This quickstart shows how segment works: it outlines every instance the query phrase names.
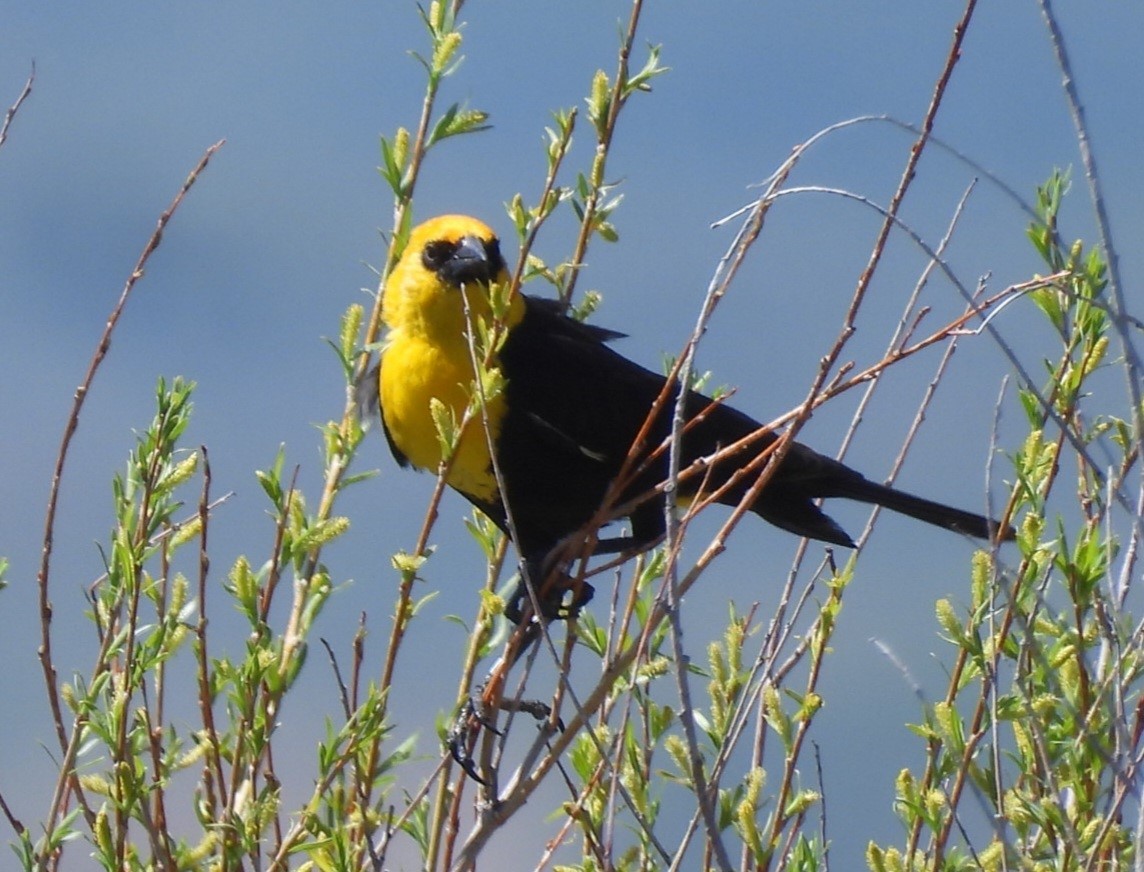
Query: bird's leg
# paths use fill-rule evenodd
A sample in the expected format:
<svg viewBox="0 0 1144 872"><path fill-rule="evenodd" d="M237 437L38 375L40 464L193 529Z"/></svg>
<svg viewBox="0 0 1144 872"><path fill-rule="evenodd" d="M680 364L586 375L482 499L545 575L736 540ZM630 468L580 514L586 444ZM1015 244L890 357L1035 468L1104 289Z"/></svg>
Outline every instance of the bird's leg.
<svg viewBox="0 0 1144 872"><path fill-rule="evenodd" d="M498 736L504 735L488 713L493 706L500 711L530 714L539 724L551 717L552 709L548 704L540 700L507 699L492 693L488 688L498 686L495 680L478 689L478 695L467 699L462 705L447 738L447 747L450 755L468 776L486 787L490 786L489 782L479 774L472 753L480 729L486 729ZM565 728L563 721L559 718L555 726L561 733Z"/></svg>
<svg viewBox="0 0 1144 872"><path fill-rule="evenodd" d="M547 622L575 617L583 606L590 602L595 590L589 583L573 579L560 565L549 560L550 554L540 558L525 558L518 579L507 600L505 614L509 620L518 625L527 617L532 615L532 599L529 593L529 582L531 579L540 609L540 618ZM563 603L567 591L573 591L572 600L567 604Z"/></svg>

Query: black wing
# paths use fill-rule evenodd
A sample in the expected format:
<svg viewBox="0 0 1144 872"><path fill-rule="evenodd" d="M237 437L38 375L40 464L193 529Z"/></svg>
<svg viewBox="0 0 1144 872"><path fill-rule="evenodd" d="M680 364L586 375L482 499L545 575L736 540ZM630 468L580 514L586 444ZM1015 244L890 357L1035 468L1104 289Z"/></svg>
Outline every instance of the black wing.
<svg viewBox="0 0 1144 872"><path fill-rule="evenodd" d="M498 457L523 554L542 552L587 523L598 509L665 382L665 378L623 357L605 343L623 335L565 317L556 302L526 297L526 315L510 334L499 354L506 384L507 413L498 441ZM753 432L759 425L747 416L725 406L715 406L684 440L684 458L690 461ZM632 514L633 545L645 545L663 533L662 504L652 500ZM663 455L626 488L619 501L635 498L666 478L667 460ZM669 434L674 398L669 398L653 424L645 450L656 447ZM707 398L691 393L687 413L693 415L711 404ZM722 479L734 470L723 463Z"/></svg>
<svg viewBox="0 0 1144 872"><path fill-rule="evenodd" d="M381 363L379 361L362 375L354 384L354 396L359 416L364 423L368 423L368 419L376 417L380 423L389 448L399 466L404 468L409 466L408 458L395 444L385 423L380 402L379 380Z"/></svg>

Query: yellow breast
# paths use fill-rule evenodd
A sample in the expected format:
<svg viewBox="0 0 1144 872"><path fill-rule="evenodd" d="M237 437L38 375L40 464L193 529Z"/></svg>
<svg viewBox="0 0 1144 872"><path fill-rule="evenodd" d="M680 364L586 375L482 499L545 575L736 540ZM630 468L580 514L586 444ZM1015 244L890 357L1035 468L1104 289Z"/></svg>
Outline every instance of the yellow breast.
<svg viewBox="0 0 1144 872"><path fill-rule="evenodd" d="M394 334L382 356L379 386L384 423L394 443L414 466L436 472L442 460L441 444L431 410L431 400L435 398L451 410L454 420L460 424L470 403L474 374L466 350L457 343L451 350L422 336L403 336ZM471 497L487 502L498 502L497 491L484 423L479 414L473 416L462 432L446 482L452 487ZM499 422L504 412L503 397L489 402L486 413L494 443L499 431ZM457 359L458 349L466 352L463 358Z"/></svg>

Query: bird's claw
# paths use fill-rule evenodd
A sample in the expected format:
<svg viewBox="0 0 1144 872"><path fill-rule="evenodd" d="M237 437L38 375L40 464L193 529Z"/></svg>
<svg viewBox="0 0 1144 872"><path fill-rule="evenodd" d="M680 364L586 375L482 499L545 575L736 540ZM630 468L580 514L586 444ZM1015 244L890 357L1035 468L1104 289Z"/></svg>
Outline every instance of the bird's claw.
<svg viewBox="0 0 1144 872"><path fill-rule="evenodd" d="M452 727L449 732L446 744L451 757L465 772L470 778L487 787L487 781L478 774L475 763L470 752L470 741L478 728L483 727L499 735L494 723L490 722L483 714L479 705L470 696L462 705Z"/></svg>
<svg viewBox="0 0 1144 872"><path fill-rule="evenodd" d="M486 729L500 737L504 733L497 728L495 722L485 715L483 703L471 697L462 705L448 736L446 744L451 757L470 778L487 787L490 783L478 773L476 763L470 751L470 742L481 728ZM538 722L546 721L551 715L553 709L541 700L515 700L507 699L499 701L498 706L501 710L529 714ZM558 731L563 732L565 728L562 719L558 719L556 725Z"/></svg>
<svg viewBox="0 0 1144 872"><path fill-rule="evenodd" d="M561 572L536 593L541 612L541 618L547 622L558 620L571 620L578 616L582 608L590 602L594 595L594 588L588 583L581 580L578 584L571 576ZM519 625L524 618L526 607L532 606L527 584L522 576L508 598L504 615L513 623ZM572 599L565 604L565 594L572 592Z"/></svg>

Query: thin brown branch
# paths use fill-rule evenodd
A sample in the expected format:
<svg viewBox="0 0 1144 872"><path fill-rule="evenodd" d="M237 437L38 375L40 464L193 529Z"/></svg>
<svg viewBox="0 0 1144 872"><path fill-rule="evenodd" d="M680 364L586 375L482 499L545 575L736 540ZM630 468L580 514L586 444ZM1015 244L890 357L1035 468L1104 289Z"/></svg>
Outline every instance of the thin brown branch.
<svg viewBox="0 0 1144 872"><path fill-rule="evenodd" d="M210 506L211 468L207 446L201 446L203 481L199 504L200 534L199 544L198 601L199 613L195 628L196 675L198 687L198 705L205 735L202 740L206 742L203 779L204 792L201 801L208 806L210 819L216 820L220 793L225 787L222 752L214 717L211 683L211 669L207 641L207 603L210 562L208 545Z"/></svg>
<svg viewBox="0 0 1144 872"><path fill-rule="evenodd" d="M26 836L27 832L26 828L22 822L15 816L4 797L2 792L0 792L0 809L16 834L22 838Z"/></svg>
<svg viewBox="0 0 1144 872"><path fill-rule="evenodd" d="M12 122L22 105L31 94L36 74L35 67L35 63L33 62L30 74L24 85L20 94L14 103L10 106L5 114L4 120L0 129L0 147L2 147L6 141L9 129Z"/></svg>
<svg viewBox="0 0 1144 872"><path fill-rule="evenodd" d="M924 150L954 68L961 56L961 46L976 6L976 0L968 0L961 18L954 27L952 43L947 55L921 126L921 132L913 145L897 189L891 199L887 215L876 239L869 261L860 278L848 312L843 336L847 338L852 334L856 316L882 254L902 202L915 176L917 165Z"/></svg>

